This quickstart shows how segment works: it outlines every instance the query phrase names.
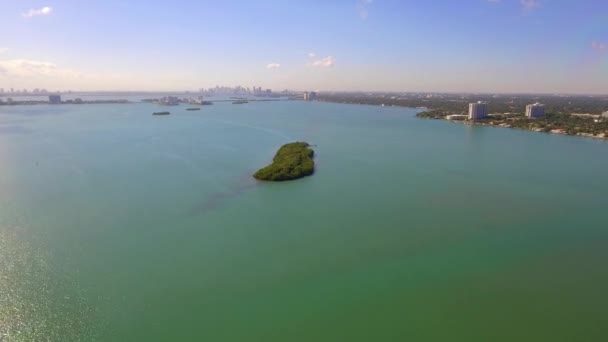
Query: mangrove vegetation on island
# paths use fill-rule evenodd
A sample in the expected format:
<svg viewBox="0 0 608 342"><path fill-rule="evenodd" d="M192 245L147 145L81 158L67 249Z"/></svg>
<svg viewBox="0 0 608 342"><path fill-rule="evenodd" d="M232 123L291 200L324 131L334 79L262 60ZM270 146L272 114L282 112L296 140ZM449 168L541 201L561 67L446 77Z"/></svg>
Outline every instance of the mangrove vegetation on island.
<svg viewBox="0 0 608 342"><path fill-rule="evenodd" d="M257 171L253 177L259 180L272 181L284 181L297 179L314 174L314 163L313 159L314 153L309 144L305 142L294 142L283 145L277 152L271 164Z"/></svg>

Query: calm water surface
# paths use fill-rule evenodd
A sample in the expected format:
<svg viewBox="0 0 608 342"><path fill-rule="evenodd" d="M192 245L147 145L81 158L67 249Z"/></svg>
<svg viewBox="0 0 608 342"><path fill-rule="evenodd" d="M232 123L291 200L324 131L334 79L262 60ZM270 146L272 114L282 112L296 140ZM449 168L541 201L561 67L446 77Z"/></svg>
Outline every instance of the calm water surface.
<svg viewBox="0 0 608 342"><path fill-rule="evenodd" d="M474 127L416 119L410 109L283 101L240 105L221 103L188 113L183 106L170 108L172 115L158 118L150 114L160 108L151 104L26 106L0 107L0 341L518 341L600 341L608 339L608 221L606 217L608 142L487 127ZM256 182L250 174L269 162L278 147L296 139L316 144L318 172L312 177L289 183L269 184Z"/></svg>

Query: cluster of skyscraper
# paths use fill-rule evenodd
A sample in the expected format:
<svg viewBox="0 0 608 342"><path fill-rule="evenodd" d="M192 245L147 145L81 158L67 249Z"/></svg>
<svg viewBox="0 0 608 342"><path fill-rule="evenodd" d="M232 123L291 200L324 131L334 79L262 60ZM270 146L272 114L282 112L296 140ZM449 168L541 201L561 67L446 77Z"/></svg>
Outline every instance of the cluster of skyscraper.
<svg viewBox="0 0 608 342"><path fill-rule="evenodd" d="M489 113L487 108L488 102L479 101L478 102L469 104L469 109L468 120L479 120L487 118ZM536 118L543 117L545 113L544 112L545 106L537 102L537 103L527 105L525 113L526 117L531 118Z"/></svg>
<svg viewBox="0 0 608 342"><path fill-rule="evenodd" d="M267 89L263 90L262 87L255 87L254 85L253 90L253 94L256 95L268 95L272 93L272 91L271 89Z"/></svg>
<svg viewBox="0 0 608 342"><path fill-rule="evenodd" d="M220 95L246 95L250 94L257 95L272 95L272 89L262 89L262 87L254 86L251 88L239 86L232 87L216 86L217 87L207 89L201 88L199 91L199 93L209 96Z"/></svg>

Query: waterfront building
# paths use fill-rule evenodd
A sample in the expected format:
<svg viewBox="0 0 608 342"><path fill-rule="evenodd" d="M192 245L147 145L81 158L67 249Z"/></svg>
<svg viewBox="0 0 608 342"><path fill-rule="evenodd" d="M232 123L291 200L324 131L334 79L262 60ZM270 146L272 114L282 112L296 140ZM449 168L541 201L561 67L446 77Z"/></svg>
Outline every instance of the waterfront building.
<svg viewBox="0 0 608 342"><path fill-rule="evenodd" d="M61 102L61 96L59 95L49 95L49 103L52 104L60 104Z"/></svg>
<svg viewBox="0 0 608 342"><path fill-rule="evenodd" d="M306 101L312 101L316 99L317 93L315 92L307 92L307 91L303 93L303 99Z"/></svg>
<svg viewBox="0 0 608 342"><path fill-rule="evenodd" d="M608 111L602 113L602 117L607 118L608 118Z"/></svg>
<svg viewBox="0 0 608 342"><path fill-rule="evenodd" d="M446 118L448 120L465 120L469 117L467 115L457 114L453 114L451 115L447 115Z"/></svg>
<svg viewBox="0 0 608 342"><path fill-rule="evenodd" d="M526 117L531 118L536 118L544 116L544 109L545 109L544 105L537 102L538 103L532 104L530 104L526 106L526 111L525 113Z"/></svg>
<svg viewBox="0 0 608 342"><path fill-rule="evenodd" d="M178 105L179 103L179 98L178 98L174 96L167 96L158 100L158 103L162 105Z"/></svg>
<svg viewBox="0 0 608 342"><path fill-rule="evenodd" d="M469 120L478 120L486 118L488 116L487 103L488 102L479 101L476 103L470 103L469 106L469 114L468 116Z"/></svg>

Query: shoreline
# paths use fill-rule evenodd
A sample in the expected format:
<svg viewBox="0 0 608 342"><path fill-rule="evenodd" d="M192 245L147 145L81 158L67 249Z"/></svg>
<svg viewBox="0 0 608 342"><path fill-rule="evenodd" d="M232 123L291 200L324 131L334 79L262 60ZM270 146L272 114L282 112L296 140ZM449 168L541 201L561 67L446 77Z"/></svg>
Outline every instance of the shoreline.
<svg viewBox="0 0 608 342"><path fill-rule="evenodd" d="M364 103L360 101L334 101L326 99L317 99L312 102L317 102L343 104L382 107L398 107L419 110L416 114L416 118L421 119L446 121L451 123L464 125L477 126L487 126L501 128L517 129L519 130L540 133L555 134L559 135L598 139L599 140L608 141L608 133L604 133L596 134L584 132L578 132L574 134L569 134L565 128L559 127L549 130L542 129L538 127L516 127L504 122L499 123L478 121L462 120L450 120L445 118L445 116L437 117L422 117L418 114L433 111L427 107L414 107L392 103L388 105L372 103ZM71 102L62 102L61 105L80 105L103 104L127 104L140 103L136 101L120 100L92 100L94 101ZM0 103L0 108L4 106L39 105L50 105L50 103L45 101L17 101L10 103ZM289 99L285 100L277 99L250 99L251 102L264 102L289 101ZM230 102L233 100L215 100L210 102ZM574 114L568 114L571 116L577 116ZM143 104L147 101L141 101Z"/></svg>
<svg viewBox="0 0 608 342"><path fill-rule="evenodd" d="M462 120L451 120L443 119L425 118L417 117L418 119L425 120L430 120L445 121L454 124L466 125L471 126L479 126L499 128L510 129L531 132L537 133L552 134L557 135L574 137L591 138L599 140L608 141L608 135L601 136L593 135L589 133L585 133L569 134L562 130L558 131L559 130L544 131L536 129L530 129L518 127L504 126L499 125L501 124L492 124L481 122L477 122Z"/></svg>
<svg viewBox="0 0 608 342"><path fill-rule="evenodd" d="M51 103L47 101L22 101L4 102L0 102L0 107L7 106L7 107L14 106L41 105L83 105L106 104L127 104L146 103L159 104L149 101L113 100L92 100L90 101L83 101L79 102L69 101L63 101L60 103ZM290 101L286 99L249 99L248 102L267 102ZM211 103L216 103L234 102L234 100L214 100L210 101L205 101ZM181 102L178 104L189 105L201 105L194 103Z"/></svg>
<svg viewBox="0 0 608 342"><path fill-rule="evenodd" d="M72 102L51 103L47 101L22 101L4 102L0 102L0 107L5 106L13 106L36 105L80 105L103 104L127 104L138 103L133 101L123 100L95 100L91 101L84 101L78 102L70 101Z"/></svg>
<svg viewBox="0 0 608 342"><path fill-rule="evenodd" d="M414 107L397 104L392 104L388 105L372 103L363 103L359 101L334 101L326 99L318 99L314 101L322 102L342 104L363 105L381 107L398 107L419 110L416 114L416 119L438 120L445 121L456 124L475 126L486 126L500 128L514 129L531 132L552 134L586 138L591 138L604 141L608 141L608 132L595 135L595 134L583 132L578 132L574 134L569 134L565 128L559 127L546 131L538 127L514 127L507 123L495 123L465 120L447 120L444 115L440 117L422 117L418 114L434 111L426 107ZM575 114L567 114L571 116L579 116Z"/></svg>
<svg viewBox="0 0 608 342"><path fill-rule="evenodd" d="M338 104L345 104L360 105L364 106L383 107L395 107L402 108L417 109L423 111L429 110L429 108L425 107L414 107L405 105L395 104L380 104L366 103L356 102L334 101L330 101L323 99L316 99L309 102L311 102L335 103Z"/></svg>

